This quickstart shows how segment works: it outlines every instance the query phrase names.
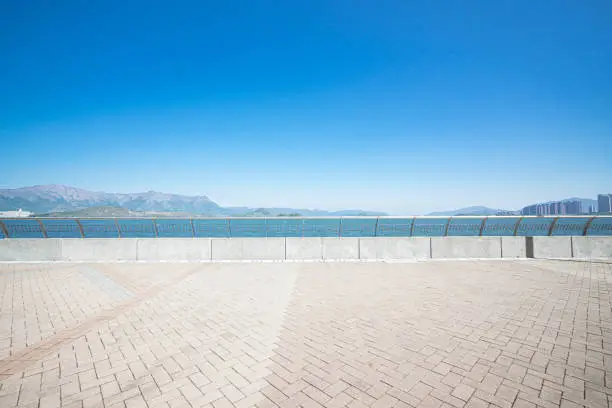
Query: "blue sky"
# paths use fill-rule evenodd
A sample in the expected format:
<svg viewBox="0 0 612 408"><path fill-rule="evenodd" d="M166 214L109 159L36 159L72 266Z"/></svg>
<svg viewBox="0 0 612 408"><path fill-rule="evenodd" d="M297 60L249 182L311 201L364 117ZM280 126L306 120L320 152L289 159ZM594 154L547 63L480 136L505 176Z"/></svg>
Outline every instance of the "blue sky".
<svg viewBox="0 0 612 408"><path fill-rule="evenodd" d="M612 188L612 3L608 1L376 1L134 2L4 2L0 7L0 188L56 183L112 192L158 191L207 195L222 205L315 207L329 209L360 208L400 213L417 213L475 205L508 208L571 196L593 197Z"/></svg>

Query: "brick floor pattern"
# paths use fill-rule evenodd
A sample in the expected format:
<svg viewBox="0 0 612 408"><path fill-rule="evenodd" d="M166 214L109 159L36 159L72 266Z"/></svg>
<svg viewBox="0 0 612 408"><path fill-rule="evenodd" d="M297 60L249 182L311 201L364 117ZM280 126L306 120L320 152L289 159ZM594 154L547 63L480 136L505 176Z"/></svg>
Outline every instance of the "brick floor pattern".
<svg viewBox="0 0 612 408"><path fill-rule="evenodd" d="M493 261L384 263L62 264L2 264L0 273L0 407L120 407L303 408L506 407L612 407L612 264L559 261Z"/></svg>

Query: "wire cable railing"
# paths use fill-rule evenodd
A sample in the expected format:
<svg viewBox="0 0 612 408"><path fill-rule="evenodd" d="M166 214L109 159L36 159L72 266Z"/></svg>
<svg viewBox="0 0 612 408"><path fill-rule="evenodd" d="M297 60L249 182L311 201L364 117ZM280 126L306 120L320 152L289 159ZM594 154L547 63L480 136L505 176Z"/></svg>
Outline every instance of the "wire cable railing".
<svg viewBox="0 0 612 408"><path fill-rule="evenodd" d="M612 236L612 216L558 216L546 217L524 216L481 216L428 217L424 216L400 217L387 216L383 217L282 217L248 218L232 217L224 218L0 218L0 239L23 238L203 238L230 238L243 237L260 238L283 237L428 237L463 236Z"/></svg>

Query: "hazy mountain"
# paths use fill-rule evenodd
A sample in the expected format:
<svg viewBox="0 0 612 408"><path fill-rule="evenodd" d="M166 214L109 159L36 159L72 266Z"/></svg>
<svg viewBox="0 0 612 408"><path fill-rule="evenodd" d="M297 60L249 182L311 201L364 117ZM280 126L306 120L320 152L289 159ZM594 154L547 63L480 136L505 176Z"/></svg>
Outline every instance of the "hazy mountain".
<svg viewBox="0 0 612 408"><path fill-rule="evenodd" d="M384 216L389 214L382 212L363 211L361 210L343 210L341 211L337 211L330 213L330 215L337 216Z"/></svg>
<svg viewBox="0 0 612 408"><path fill-rule="evenodd" d="M106 206L96 206L73 211L69 211L45 213L40 213L35 215L42 217L78 217L82 218L91 217L153 217L157 218L170 217L197 217L199 214L194 214L182 212L170 212L148 211L135 211L120 207Z"/></svg>
<svg viewBox="0 0 612 408"><path fill-rule="evenodd" d="M261 208L254 209L247 207L225 207L222 211L229 216L243 216L241 215L252 216L258 214L265 216L272 216L292 214L298 214L305 217L326 216L356 216L360 215L365 216L382 216L387 215L387 213L361 210L353 210L329 211L317 209L301 209L281 207Z"/></svg>
<svg viewBox="0 0 612 408"><path fill-rule="evenodd" d="M92 207L71 211L44 213L35 214L38 216L45 217L65 217L69 218L78 217L141 217L146 215L146 212L134 211L119 207L105 206L100 206L98 207Z"/></svg>
<svg viewBox="0 0 612 408"><path fill-rule="evenodd" d="M91 207L119 207L134 211L162 211L196 213L219 213L220 207L206 196L186 196L156 192L152 191L126 194L118 193L95 192L62 185L43 185L13 189L0 190L0 210L8 210L19 208L37 213L42 213L78 210Z"/></svg>
<svg viewBox="0 0 612 408"><path fill-rule="evenodd" d="M495 215L499 212L505 210L495 209L483 206L472 206L459 209L445 211L433 212L426 215L433 216L450 216L467 215L480 216Z"/></svg>
<svg viewBox="0 0 612 408"><path fill-rule="evenodd" d="M332 212L321 210L315 210L284 208L222 207L206 196L189 196L151 191L139 193L115 193L97 192L61 185L42 185L13 189L0 190L0 211L5 211L21 209L39 214L48 214L52 216L167 216L171 215L178 216L273 216L281 214L299 214L304 216L385 215L385 213L356 210L347 210Z"/></svg>

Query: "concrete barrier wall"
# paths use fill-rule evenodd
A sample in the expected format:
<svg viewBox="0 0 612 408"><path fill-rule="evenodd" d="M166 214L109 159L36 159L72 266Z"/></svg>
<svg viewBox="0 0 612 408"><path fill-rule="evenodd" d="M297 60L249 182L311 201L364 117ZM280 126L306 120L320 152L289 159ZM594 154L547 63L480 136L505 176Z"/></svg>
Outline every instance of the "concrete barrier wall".
<svg viewBox="0 0 612 408"><path fill-rule="evenodd" d="M220 238L218 239L212 239L212 260L286 260L285 247L285 238Z"/></svg>
<svg viewBox="0 0 612 408"><path fill-rule="evenodd" d="M132 261L137 260L137 247L138 239L93 239L67 238L65 239L60 239L61 243L61 252L62 260L67 261Z"/></svg>
<svg viewBox="0 0 612 408"><path fill-rule="evenodd" d="M573 258L590 259L612 259L612 237L590 237L572 237Z"/></svg>
<svg viewBox="0 0 612 408"><path fill-rule="evenodd" d="M612 237L566 237L441 237L427 238L423 237L405 238L370 237L358 238L218 238L212 238L92 239L0 239L0 262L15 261L166 261L265 260L387 260L443 258L524 258L530 255L526 249L528 241L533 243L533 258L612 259Z"/></svg>
<svg viewBox="0 0 612 408"><path fill-rule="evenodd" d="M0 239L0 261L4 262L11 261L56 261L62 259L61 248L61 240L55 239Z"/></svg>
<svg viewBox="0 0 612 408"><path fill-rule="evenodd" d="M286 260L323 260L322 243L322 238L291 238L287 237L285 242L286 248Z"/></svg>
<svg viewBox="0 0 612 408"><path fill-rule="evenodd" d="M211 260L212 244L212 240L205 238L158 238L154 239L137 239L137 260L142 261L156 261L160 260L169 261L179 261L183 260L196 261L206 261Z"/></svg>
<svg viewBox="0 0 612 408"><path fill-rule="evenodd" d="M324 260L356 260L360 259L359 247L361 238L350 238L322 238L322 252Z"/></svg>
<svg viewBox="0 0 612 408"><path fill-rule="evenodd" d="M459 258L501 258L501 241L500 237L439 237L431 238L431 257L435 259L438 258L446 259Z"/></svg>
<svg viewBox="0 0 612 408"><path fill-rule="evenodd" d="M355 260L359 259L359 238L292 238L288 237L285 242L286 248L286 260Z"/></svg>
<svg viewBox="0 0 612 408"><path fill-rule="evenodd" d="M533 252L534 258L572 258L572 251L571 236L557 236L553 237L543 236L535 236L533 239Z"/></svg>
<svg viewBox="0 0 612 408"><path fill-rule="evenodd" d="M501 258L526 258L526 241L525 237L503 236L501 239Z"/></svg>
<svg viewBox="0 0 612 408"><path fill-rule="evenodd" d="M360 259L366 260L421 259L426 259L431 257L430 249L430 239L421 237L405 238L393 238L378 237L374 238L359 238L359 247Z"/></svg>

